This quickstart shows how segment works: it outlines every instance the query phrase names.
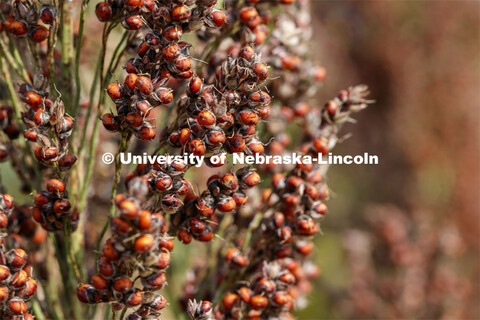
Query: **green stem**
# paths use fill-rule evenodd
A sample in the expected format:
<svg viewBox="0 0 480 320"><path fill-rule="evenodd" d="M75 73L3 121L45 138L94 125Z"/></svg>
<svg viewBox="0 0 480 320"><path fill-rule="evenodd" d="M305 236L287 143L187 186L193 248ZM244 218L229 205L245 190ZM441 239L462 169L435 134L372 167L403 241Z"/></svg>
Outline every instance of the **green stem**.
<svg viewBox="0 0 480 320"><path fill-rule="evenodd" d="M22 132L24 129L23 121L21 120L20 109L19 104L17 100L17 94L14 87L11 75L9 71L5 59L0 59L1 70L3 78L7 86L11 99L12 106L13 106L16 118ZM23 151L23 164L27 169L27 159L30 158L32 162L33 173L34 175L31 179L32 181L36 181L36 190L41 190L41 178L40 173L35 161L31 150L28 146L23 139L19 139L18 142L20 147Z"/></svg>
<svg viewBox="0 0 480 320"><path fill-rule="evenodd" d="M76 89L75 100L73 110L73 115L76 116L80 102L81 90L81 82L79 68L80 70L80 60L82 45L84 28L85 18L85 12L88 6L89 0L83 0L81 7L79 23L79 28L76 45L75 50L76 50L75 61L75 77Z"/></svg>
<svg viewBox="0 0 480 320"><path fill-rule="evenodd" d="M74 51L72 8L72 1L60 0L61 22L60 21L61 30L62 70L61 69L63 86L63 101L67 107L71 108L73 100L72 98L73 92L72 79L73 71Z"/></svg>
<svg viewBox="0 0 480 320"><path fill-rule="evenodd" d="M131 133L122 134L122 140L118 150L115 156L115 172L114 179L112 183L111 196L111 204L110 209L109 218L113 218L115 214L115 203L114 201L117 191L118 184L120 180L120 174L122 166L120 159L120 153L125 152L128 148L131 137ZM96 252L96 259L98 259L100 252L100 248L103 238L105 234L108 229L110 219L108 219L104 225L97 241Z"/></svg>
<svg viewBox="0 0 480 320"><path fill-rule="evenodd" d="M110 25L110 27L104 30L100 70L100 93L98 103L97 115L100 117L103 108L102 107L105 101L105 97L106 93L103 88L105 87L107 82L111 79L111 74L113 70L118 64L119 58L115 59L113 57L106 75L104 75L104 69L105 55L107 44L108 36L110 32L115 25ZM98 137L98 130L100 122L99 120L95 121L90 143L88 161L87 166L87 170L85 176L85 180L82 187L80 196L79 207L83 209L85 204L89 181L93 172L94 154ZM118 54L120 51L120 44L115 51ZM121 41L122 42L127 39L125 33ZM114 64L113 60L118 61Z"/></svg>
<svg viewBox="0 0 480 320"><path fill-rule="evenodd" d="M44 314L37 300L33 300L32 303L32 307L34 315L37 320L44 320L46 319Z"/></svg>
<svg viewBox="0 0 480 320"><path fill-rule="evenodd" d="M71 221L65 219L64 224L64 229L65 239L66 249L69 256L72 268L73 268L74 274L78 283L82 283L82 276L79 269L78 264L72 249L72 234Z"/></svg>
<svg viewBox="0 0 480 320"><path fill-rule="evenodd" d="M30 81L28 74L27 74L25 69L22 68L23 64L24 63L21 64L17 63L16 59L11 54L9 49L2 38L0 36L0 51L2 54L6 59L17 75L19 76L25 81L29 83Z"/></svg>
<svg viewBox="0 0 480 320"><path fill-rule="evenodd" d="M59 25L58 21L58 17L56 16L51 27L48 39L47 56L47 62L49 73L49 78L48 76L50 86L50 90L53 91L55 87L56 79L56 69L54 55L54 50L56 43L57 39L58 25ZM54 0L53 3L54 6L57 6L56 0Z"/></svg>
<svg viewBox="0 0 480 320"><path fill-rule="evenodd" d="M127 311L127 307L126 307L122 310L122 314L121 312L119 320L123 320L124 317Z"/></svg>
<svg viewBox="0 0 480 320"><path fill-rule="evenodd" d="M58 277L55 277L50 273L47 280L46 287L46 294L45 296L47 304L46 305L49 315L55 320L65 319L65 315L61 307L61 304L58 293L59 293ZM55 270L55 263L53 255L51 254L51 250L53 246L53 237L49 237L47 240L46 261L46 266L48 270Z"/></svg>

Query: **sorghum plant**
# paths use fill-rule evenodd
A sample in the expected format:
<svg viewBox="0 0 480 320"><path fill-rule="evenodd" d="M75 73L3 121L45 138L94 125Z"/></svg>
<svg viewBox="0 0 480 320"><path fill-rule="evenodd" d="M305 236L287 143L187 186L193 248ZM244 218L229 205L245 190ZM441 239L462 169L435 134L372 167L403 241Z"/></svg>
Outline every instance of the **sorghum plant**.
<svg viewBox="0 0 480 320"><path fill-rule="evenodd" d="M1 2L0 36L2 83L8 93L0 110L0 160L9 162L22 183L21 204L14 208L12 198L4 194L2 225L11 234L3 246L20 246L35 252L32 261L39 269L41 294L32 303L32 311L38 319L98 318L104 309L106 319L155 319L176 317L182 312L194 319L290 319L311 289L310 282L319 272L309 258L313 250L312 238L321 231L319 224L327 212L328 189L326 182L327 165L303 162L292 165L270 163L251 166L234 166L229 162L233 154L258 155L283 155L294 152L315 157L329 153L342 138L340 128L368 104L366 86L349 87L323 105L317 103L316 92L326 78L326 71L311 60L309 42L312 33L308 0L235 1L197 0L163 0L51 1L14 0ZM25 268L26 254L21 248L1 254L5 272L22 272L23 286L6 273L2 316L28 320L26 300L34 294L31 268ZM205 258L192 264L181 293L174 294L166 281L178 271L167 267L175 261L176 251L185 252L192 246ZM133 168L122 164L122 154L128 151L138 154L182 156L184 160L140 164ZM112 170L99 164L101 150L114 152ZM113 177L110 191L105 194L101 176ZM89 68L93 51L99 51L95 69ZM100 38L92 31L103 27ZM103 229L95 224L103 219Z"/></svg>
<svg viewBox="0 0 480 320"><path fill-rule="evenodd" d="M383 318L387 317L404 318L424 317L429 318L465 318L467 313L468 298L473 294L472 285L462 273L461 257L465 255L467 247L461 237L459 230L450 221L433 222L423 210L416 209L409 214L392 205L379 205L368 208L365 216L368 230L352 229L344 235L344 245L346 249L352 276L356 279L343 293L342 298L335 301L345 317L358 316L372 318Z"/></svg>

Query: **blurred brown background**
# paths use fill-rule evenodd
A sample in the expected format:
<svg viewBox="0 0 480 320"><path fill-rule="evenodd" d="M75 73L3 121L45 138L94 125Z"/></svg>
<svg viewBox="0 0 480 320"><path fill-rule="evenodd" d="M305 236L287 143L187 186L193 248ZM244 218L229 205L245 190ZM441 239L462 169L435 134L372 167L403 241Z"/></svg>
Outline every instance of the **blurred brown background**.
<svg viewBox="0 0 480 320"><path fill-rule="evenodd" d="M479 245L479 172L480 36L480 1L396 1L375 0L371 1L312 1L312 12L314 16L314 50L317 61L327 68L328 75L318 101L322 103L336 94L339 89L358 83L368 84L376 103L358 116L358 124L346 126L344 130L354 134L334 151L341 154L371 153L379 156L380 164L376 166L334 166L329 173L329 183L336 197L330 201L330 215L322 225L325 235L317 240L317 258L323 273L309 307L298 315L300 319L339 318L413 318L478 319ZM387 238L400 230L406 234L395 240ZM379 208L371 204L387 205ZM361 267L351 266L356 261ZM446 250L442 243L450 245Z"/></svg>

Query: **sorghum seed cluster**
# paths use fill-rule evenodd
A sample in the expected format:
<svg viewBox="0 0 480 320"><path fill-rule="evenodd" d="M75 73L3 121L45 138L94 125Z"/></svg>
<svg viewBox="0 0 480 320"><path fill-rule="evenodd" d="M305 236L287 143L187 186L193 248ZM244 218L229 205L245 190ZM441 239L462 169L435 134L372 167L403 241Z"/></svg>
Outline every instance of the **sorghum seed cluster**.
<svg viewBox="0 0 480 320"><path fill-rule="evenodd" d="M32 213L34 219L47 231L64 231L66 226L65 224L69 224L74 231L77 228L78 224L79 215L77 211L73 209L69 200L65 184L61 179L51 179L46 184L46 190L36 195L34 201L34 207Z"/></svg>
<svg viewBox="0 0 480 320"><path fill-rule="evenodd" d="M74 123L74 119L65 112L65 107L62 101L58 98L55 102L49 99L48 82L47 78L40 74L34 76L33 84L22 84L19 89L19 93L26 105L26 111L22 113L22 119L27 128L23 136L29 141L38 143L34 153L36 159L41 163L51 165L55 162L61 170L69 170L77 160L76 156L68 152L68 137L72 134ZM53 134L53 138L49 134Z"/></svg>
<svg viewBox="0 0 480 320"><path fill-rule="evenodd" d="M157 319L161 311L167 304L166 298L154 293L162 288L166 283L166 276L165 272L170 262L170 252L174 246L172 239L166 234L167 228L165 219L161 213L155 213L141 209L137 199L120 194L115 197L115 203L120 214L111 220L110 227L113 235L104 243L102 254L97 262L98 268L98 273L92 276L90 284L80 285L77 290L77 295L81 302L92 304L106 302L111 302L114 309L119 310L125 308L136 308L134 313L130 315L128 319ZM135 287L137 279L139 279L140 288Z"/></svg>
<svg viewBox="0 0 480 320"><path fill-rule="evenodd" d="M35 293L37 289L37 282L31 277L32 273L32 268L28 264L28 257L26 252L19 248L6 251L7 239L3 238L0 247L0 318L8 320L24 320L33 319L33 315L28 312L27 302ZM0 228L4 230L8 224L8 218L13 209L13 197L7 194L0 195Z"/></svg>
<svg viewBox="0 0 480 320"><path fill-rule="evenodd" d="M38 43L42 42L48 38L50 33L50 27L56 19L56 8L49 6L43 6L39 9L35 1L12 1L12 4L7 8L3 8L4 13L8 12L9 16L7 16L4 25L6 31L11 34L17 37L27 37L34 42Z"/></svg>

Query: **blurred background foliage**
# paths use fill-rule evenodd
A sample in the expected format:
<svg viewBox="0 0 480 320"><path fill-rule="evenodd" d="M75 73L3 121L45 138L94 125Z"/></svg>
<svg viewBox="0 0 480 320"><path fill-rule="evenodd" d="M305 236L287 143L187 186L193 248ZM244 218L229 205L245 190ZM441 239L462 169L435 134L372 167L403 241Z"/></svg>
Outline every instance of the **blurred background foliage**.
<svg viewBox="0 0 480 320"><path fill-rule="evenodd" d="M340 88L358 83L368 83L376 103L358 116L358 124L344 128L354 135L334 150L338 154L351 154L367 152L379 155L380 164L375 166L333 166L329 173L329 184L335 196L329 203L329 216L321 226L325 235L317 239L317 260L323 271L306 309L297 314L300 319L367 318L455 318L478 319L479 247L479 167L480 37L480 6L478 1L312 1L315 27L314 41L319 62L327 68L328 76L318 101L324 101ZM355 301L354 296L364 294L353 290L353 298L346 293L355 279L345 246L345 236L353 230L366 232L371 239L375 229L367 220L373 203L393 205L383 210L385 215L400 208L407 221L409 232L414 233L420 224L427 223L431 232L438 234L438 242L453 228L462 242L454 253L447 255L448 269L460 277L466 291L463 299L441 302L433 314L419 308L408 315L377 310L368 315L344 310ZM371 282L376 285L387 277L382 271L393 269L403 279L406 267L402 266L383 268L390 263L386 255L373 261L371 267L376 278ZM428 260L427 271L443 268L443 259ZM431 292L420 298L419 304L428 305L433 298ZM445 296L454 295L453 288L445 286ZM425 243L421 237L413 238L414 245ZM426 279L425 289L434 279ZM374 243L373 252L382 244ZM381 293L378 298L388 302Z"/></svg>

